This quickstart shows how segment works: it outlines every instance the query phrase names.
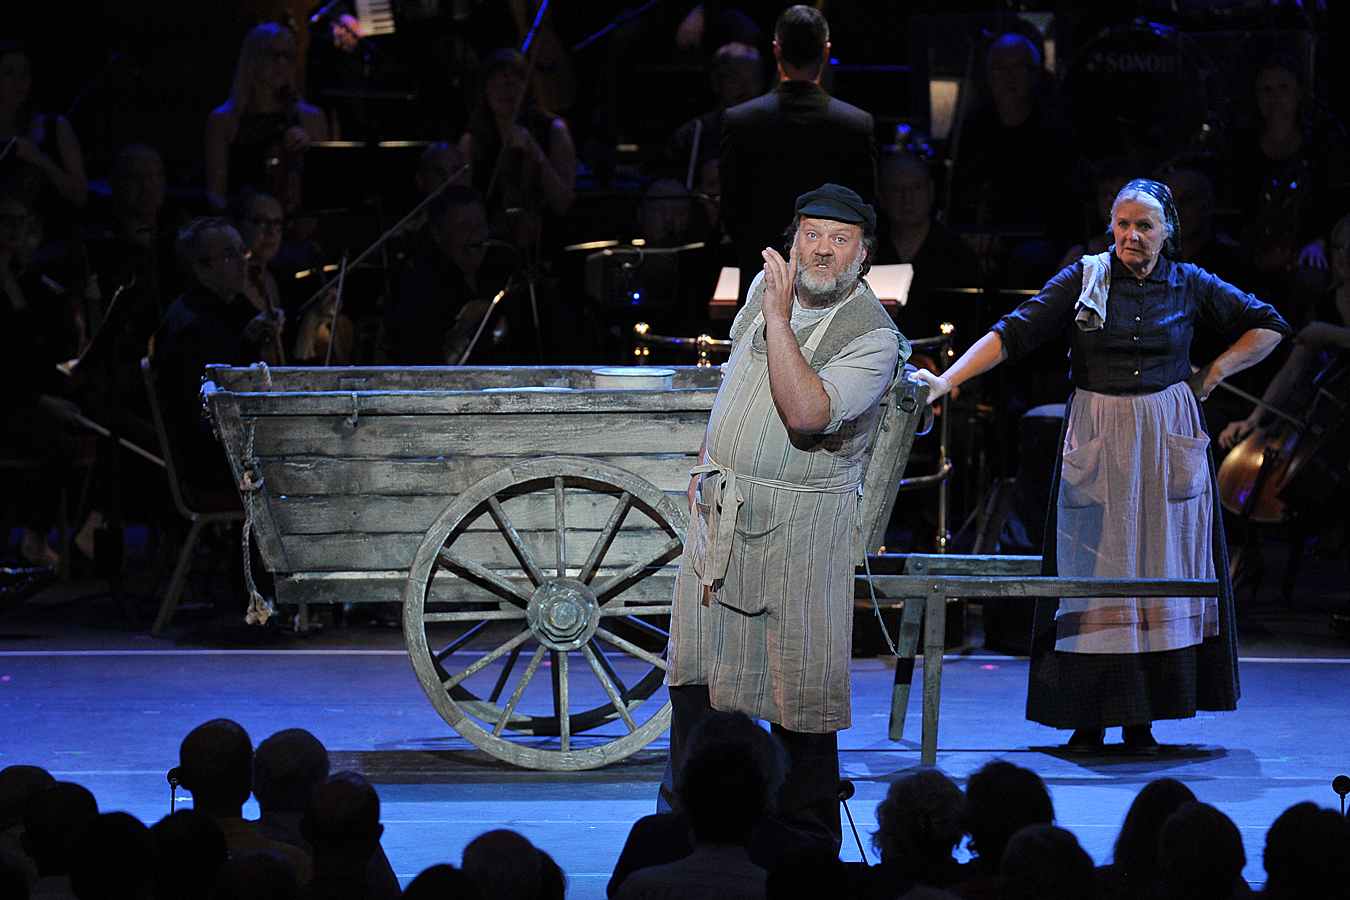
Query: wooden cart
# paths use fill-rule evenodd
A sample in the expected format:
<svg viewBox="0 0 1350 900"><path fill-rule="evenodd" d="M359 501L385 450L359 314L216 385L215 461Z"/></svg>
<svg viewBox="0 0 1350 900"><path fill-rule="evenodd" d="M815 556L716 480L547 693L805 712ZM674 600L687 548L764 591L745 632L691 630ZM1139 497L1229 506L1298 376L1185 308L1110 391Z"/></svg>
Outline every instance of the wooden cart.
<svg viewBox="0 0 1350 900"><path fill-rule="evenodd" d="M203 395L242 490L261 560L274 577L278 602L292 604L401 601L407 649L417 677L435 708L460 735L495 757L533 769L578 770L614 763L646 745L669 726L669 704L645 703L662 685L672 588L687 525L685 493L721 375L718 368L678 368L669 390L597 390L586 368L265 368L209 367ZM863 522L871 553L879 548L927 388L902 378L888 395L874 435L864 477Z"/></svg>

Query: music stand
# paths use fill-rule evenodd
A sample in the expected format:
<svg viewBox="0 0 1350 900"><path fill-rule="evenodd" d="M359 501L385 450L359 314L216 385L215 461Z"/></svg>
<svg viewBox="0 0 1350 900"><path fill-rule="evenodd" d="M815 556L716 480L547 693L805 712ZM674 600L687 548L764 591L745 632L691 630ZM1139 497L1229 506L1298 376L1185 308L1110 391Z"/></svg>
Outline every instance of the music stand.
<svg viewBox="0 0 1350 900"><path fill-rule="evenodd" d="M651 248L623 245L607 248L591 254L585 259L585 283L587 295L602 306L620 310L634 311L665 308L677 305L689 295L688 278L681 279L681 269L688 269L688 263L681 263L691 252L703 249L705 245L699 242L671 248Z"/></svg>
<svg viewBox="0 0 1350 900"><path fill-rule="evenodd" d="M420 198L414 179L421 153L428 143L424 141L384 141L372 143L339 141L313 143L305 150L301 192L306 208L296 215L314 214L320 211L360 209L374 198L379 198L384 212L397 215L416 205Z"/></svg>

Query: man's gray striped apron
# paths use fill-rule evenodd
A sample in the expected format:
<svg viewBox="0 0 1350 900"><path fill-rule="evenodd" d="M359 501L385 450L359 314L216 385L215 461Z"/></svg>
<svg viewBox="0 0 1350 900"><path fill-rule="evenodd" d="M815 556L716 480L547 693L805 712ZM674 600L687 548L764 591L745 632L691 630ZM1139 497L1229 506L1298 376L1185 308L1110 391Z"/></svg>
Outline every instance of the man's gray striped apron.
<svg viewBox="0 0 1350 900"><path fill-rule="evenodd" d="M853 573L861 551L857 521L861 458L868 432L847 422L838 434L809 436L789 432L776 410L770 390L761 316L733 350L710 420L706 466L702 466L694 519L675 587L668 685L708 683L713 708L743 711L795 731L820 733L849 728ZM844 301L819 323L801 350L809 363Z"/></svg>

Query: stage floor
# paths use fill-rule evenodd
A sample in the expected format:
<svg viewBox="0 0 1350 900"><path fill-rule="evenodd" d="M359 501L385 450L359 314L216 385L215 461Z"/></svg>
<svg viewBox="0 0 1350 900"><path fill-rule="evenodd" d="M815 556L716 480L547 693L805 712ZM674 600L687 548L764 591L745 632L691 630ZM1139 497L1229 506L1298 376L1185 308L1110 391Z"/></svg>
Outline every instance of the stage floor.
<svg viewBox="0 0 1350 900"><path fill-rule="evenodd" d="M125 602L85 597L91 584L56 585L0 619L0 765L33 764L92 789L103 811L127 810L150 825L171 810L166 771L177 763L177 744L190 729L211 718L228 717L245 726L255 743L281 728L306 727L329 747L335 769L356 769L373 782L381 795L385 850L403 883L438 861L458 864L464 844L495 826L516 829L554 856L567 874L572 899L600 898L630 825L652 810L666 750L665 738L608 769L575 774L517 770L488 756L455 734L435 713L416 681L396 628L329 627L302 639L273 630L246 629L223 614L207 622L175 624L162 640L148 637L148 618L132 618ZM971 649L950 654L945 661L938 766L959 782L989 759L1002 758L1036 770L1049 784L1059 824L1073 831L1096 862L1105 862L1126 809L1141 785L1158 776L1174 776L1236 820L1245 841L1248 881L1260 884L1265 831L1280 811L1301 800L1338 808L1330 781L1350 768L1350 642L1327 628L1327 613L1349 597L1343 560L1306 566L1294 604L1277 606L1260 596L1240 613L1242 699L1236 711L1155 725L1155 735L1175 751L1156 759L1064 756L1056 748L1068 735L1023 719L1027 661ZM892 778L919 765L918 677L902 742L886 738L893 667L881 659L858 659L853 663L853 727L840 735L842 773L857 785L850 809L871 860L875 809ZM845 861L860 858L846 822Z"/></svg>

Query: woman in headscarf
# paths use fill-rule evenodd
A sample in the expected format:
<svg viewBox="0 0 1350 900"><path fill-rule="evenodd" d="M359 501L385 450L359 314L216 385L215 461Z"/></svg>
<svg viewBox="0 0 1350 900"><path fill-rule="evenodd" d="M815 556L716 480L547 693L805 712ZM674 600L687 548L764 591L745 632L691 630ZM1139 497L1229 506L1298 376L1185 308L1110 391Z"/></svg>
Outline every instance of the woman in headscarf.
<svg viewBox="0 0 1350 900"><path fill-rule="evenodd" d="M1199 709L1232 710L1239 695L1231 585L1205 424L1199 404L1223 379L1260 361L1291 331L1273 308L1194 265L1178 262L1179 221L1167 186L1138 178L1121 189L1112 208L1112 248L1066 267L1033 297L1002 319L942 376L918 373L931 386L930 402L1007 359L1016 359L1063 331L1068 332L1074 393L1069 402L1048 519L1044 574L1068 577L1219 578L1219 598L1062 598L1037 604L1027 707L1027 718L1053 727L1076 729L1065 749L1089 754L1102 749L1105 727L1122 726L1126 752L1152 754L1160 750L1149 726L1157 719L1189 718ZM1230 347L1203 368L1193 369L1188 357L1194 324L1203 318L1234 340Z"/></svg>

